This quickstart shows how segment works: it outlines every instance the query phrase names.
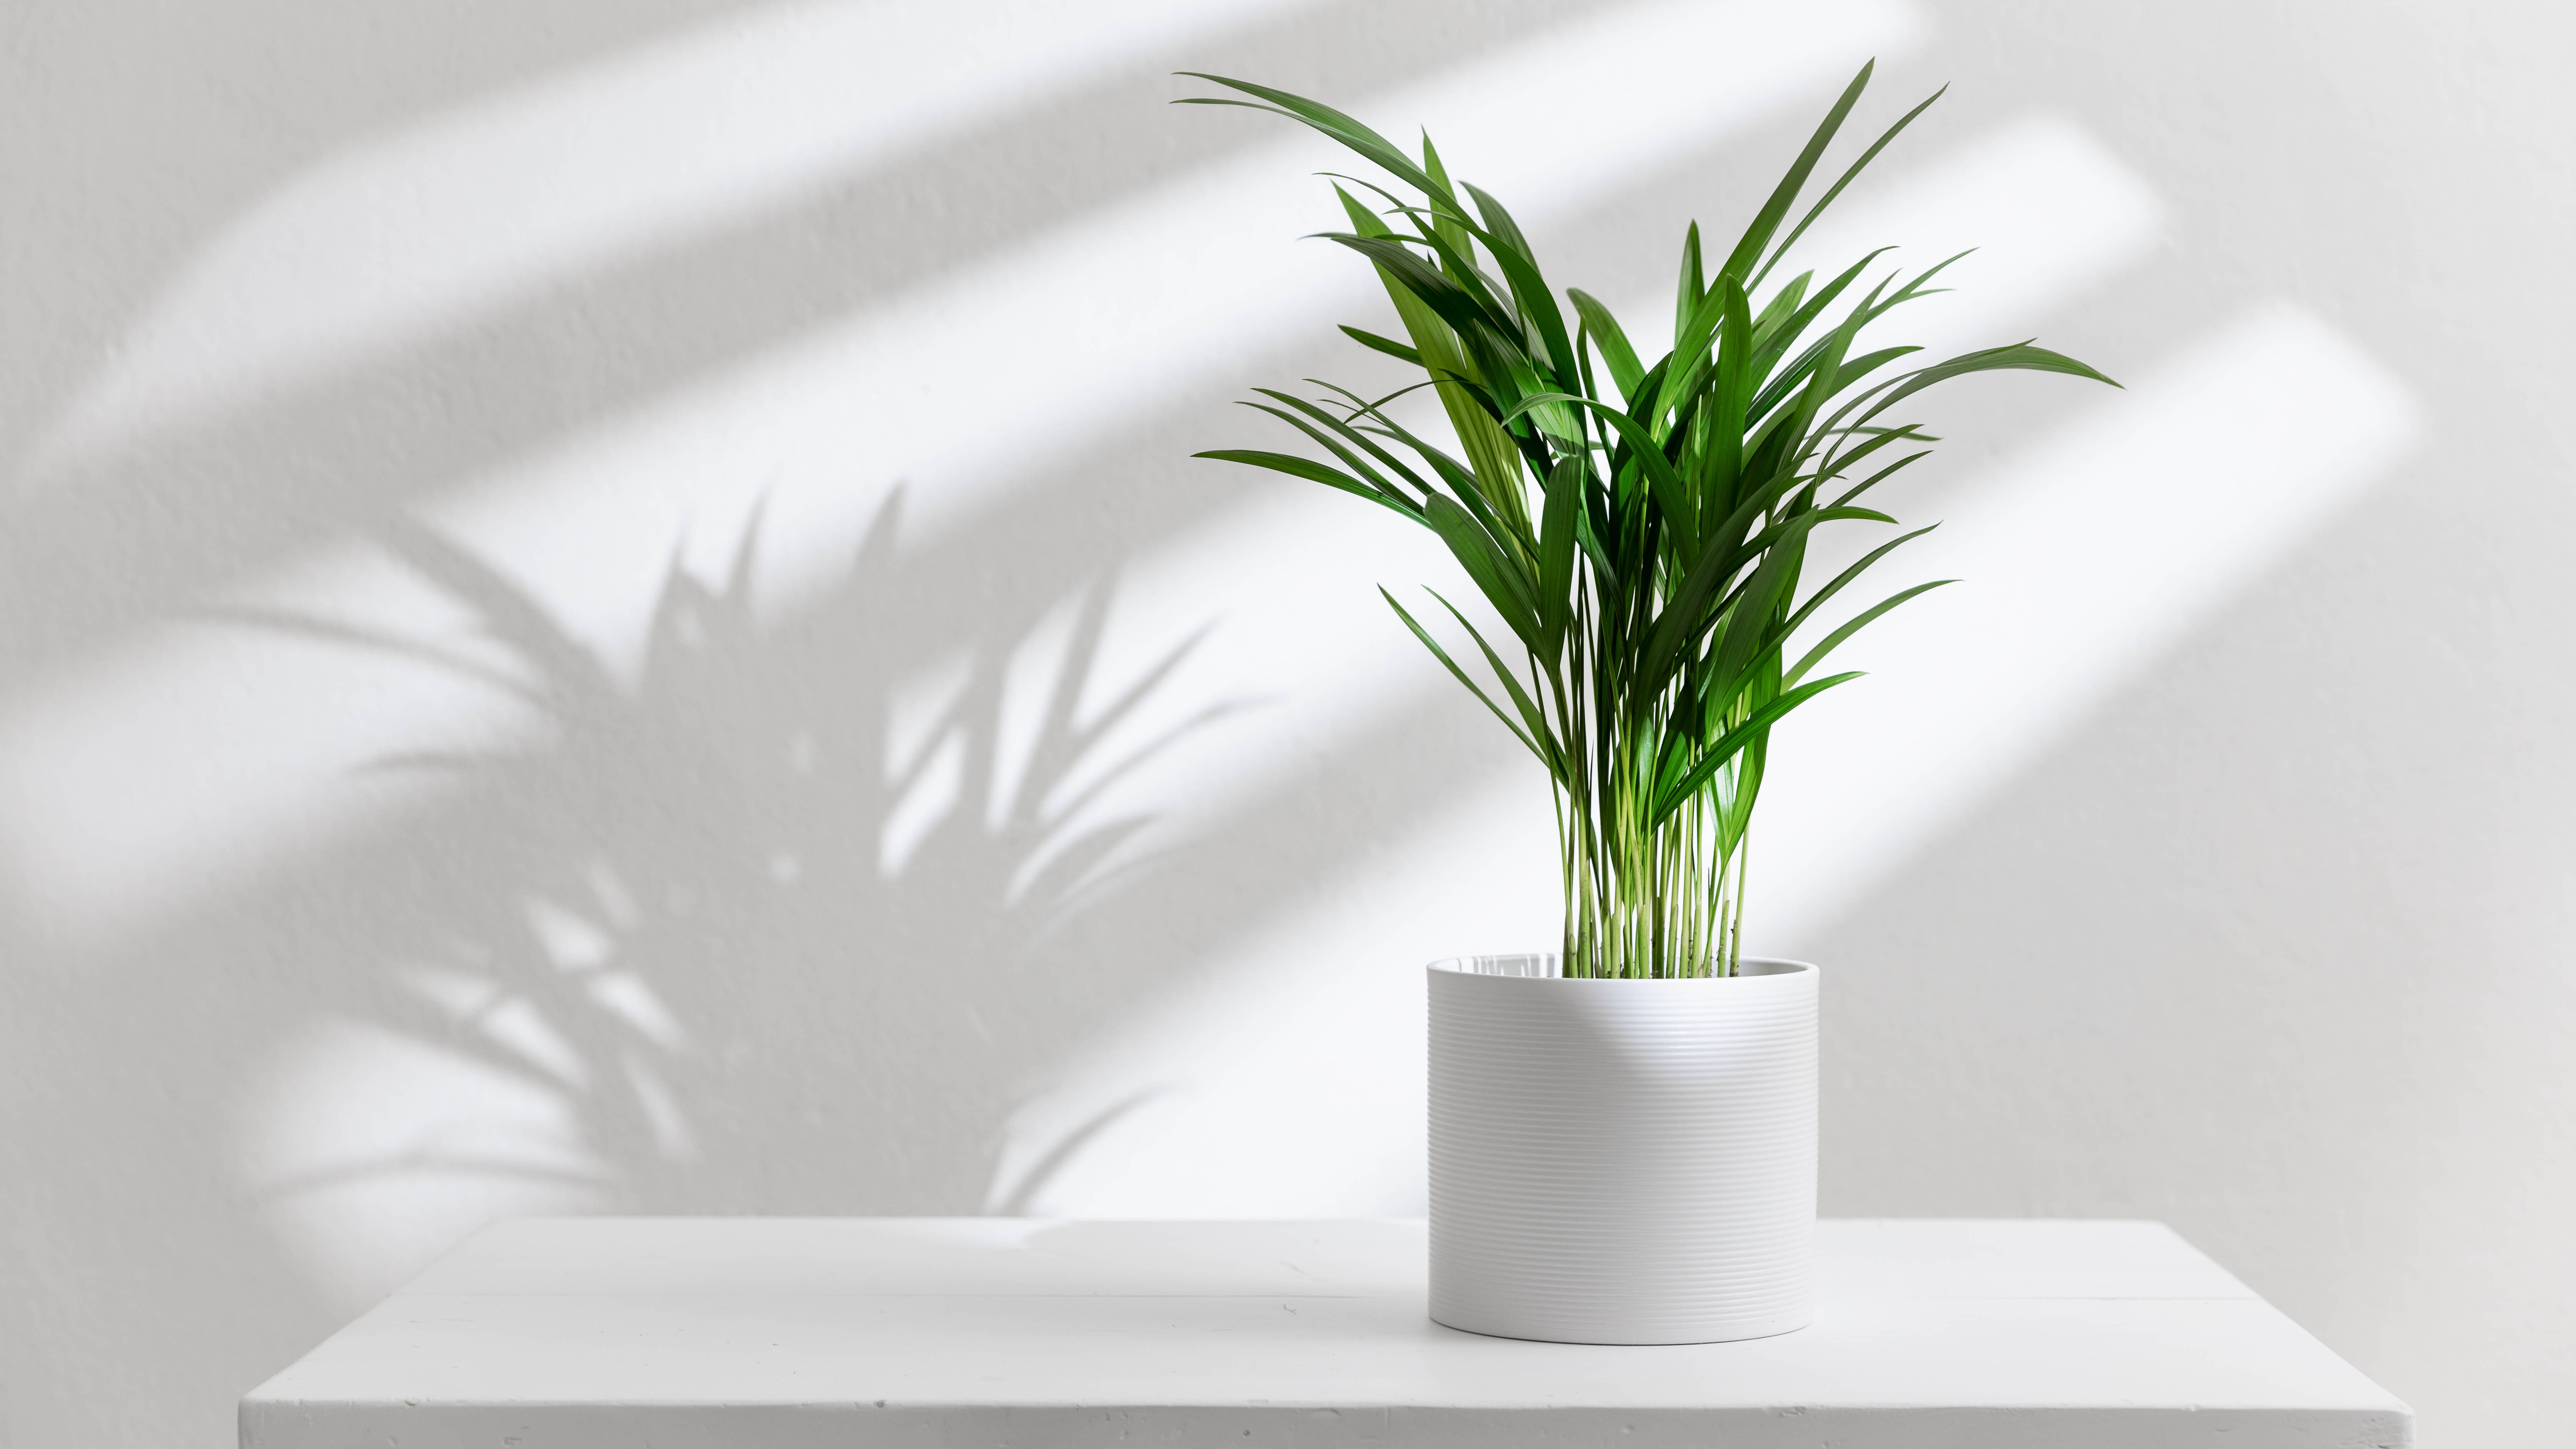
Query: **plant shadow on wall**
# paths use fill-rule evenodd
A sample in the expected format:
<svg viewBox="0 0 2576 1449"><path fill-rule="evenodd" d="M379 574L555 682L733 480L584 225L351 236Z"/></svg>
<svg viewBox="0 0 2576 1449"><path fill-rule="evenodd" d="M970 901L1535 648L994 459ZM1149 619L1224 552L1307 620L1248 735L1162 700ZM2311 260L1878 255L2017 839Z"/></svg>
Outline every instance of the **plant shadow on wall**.
<svg viewBox="0 0 2576 1449"><path fill-rule="evenodd" d="M259 1112L252 1184L266 1206L341 1260L427 1249L505 1210L956 1211L1026 1201L1048 1169L1134 1100L1082 1126L1025 1180L994 1188L1002 1125L1030 1083L1011 1074L1102 982L1082 968L1082 927L1158 873L1145 812L1104 804L1119 784L1227 708L1145 720L1196 639L1161 653L1126 683L1104 688L1099 664L1111 579L1106 571L1016 615L987 610L970 635L902 626L917 564L897 551L894 504L879 513L846 583L818 606L769 627L753 611L757 523L720 583L671 567L631 683L502 574L431 529L405 523L381 533L388 551L466 609L507 667L435 644L282 612L237 614L239 620L468 671L534 705L545 727L530 743L385 760L380 767L447 777L462 800L427 859L346 907L394 922L364 1016L287 1054Z"/></svg>

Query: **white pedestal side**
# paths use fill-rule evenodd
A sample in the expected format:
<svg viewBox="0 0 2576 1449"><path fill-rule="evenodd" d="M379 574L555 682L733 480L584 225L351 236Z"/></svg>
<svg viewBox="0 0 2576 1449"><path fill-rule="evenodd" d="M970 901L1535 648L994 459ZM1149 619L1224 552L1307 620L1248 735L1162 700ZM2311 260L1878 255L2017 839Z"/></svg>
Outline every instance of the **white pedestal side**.
<svg viewBox="0 0 2576 1449"><path fill-rule="evenodd" d="M2396 1449L2411 1442L2411 1412L2161 1224L2106 1221L1827 1221L1818 1229L1818 1318L1807 1330L1757 1341L1674 1347L1569 1346L1477 1337L1427 1320L1421 1223L1061 1223L1000 1219L551 1219L488 1228L242 1402L246 1449L488 1449L801 1449L1144 1446L1724 1449Z"/></svg>

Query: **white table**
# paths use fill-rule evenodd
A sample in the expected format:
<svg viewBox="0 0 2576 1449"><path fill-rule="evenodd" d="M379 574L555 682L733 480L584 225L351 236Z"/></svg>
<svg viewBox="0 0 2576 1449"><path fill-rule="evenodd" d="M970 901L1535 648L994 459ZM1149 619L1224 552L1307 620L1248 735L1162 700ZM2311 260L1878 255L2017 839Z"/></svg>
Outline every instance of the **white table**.
<svg viewBox="0 0 2576 1449"><path fill-rule="evenodd" d="M512 1222L483 1232L243 1401L242 1444L260 1449L818 1449L822 1446L1386 1446L1797 1449L2388 1449L2411 1442L2411 1412L2161 1224L2105 1221L1827 1221L1819 1229L1820 1318L1807 1330L1766 1340L1690 1347L1575 1347L1478 1337L1431 1324L1424 1315L1425 1228L1418 1222L1054 1223L1023 1220L565 1219Z"/></svg>

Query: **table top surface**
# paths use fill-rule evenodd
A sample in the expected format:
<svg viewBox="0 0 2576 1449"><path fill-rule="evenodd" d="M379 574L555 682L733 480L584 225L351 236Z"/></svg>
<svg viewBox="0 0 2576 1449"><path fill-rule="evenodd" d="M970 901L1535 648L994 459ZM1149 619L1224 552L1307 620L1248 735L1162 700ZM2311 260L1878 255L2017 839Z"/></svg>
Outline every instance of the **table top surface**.
<svg viewBox="0 0 2576 1449"><path fill-rule="evenodd" d="M264 1413L401 1404L411 1424L437 1405L982 1407L1115 1406L1669 1410L1940 1409L2289 1410L2401 1427L2358 1442L2402 1442L2407 1409L2166 1227L2139 1221L1828 1220L1819 1225L1817 1321L1797 1333L1738 1343L1644 1348L1545 1344L1483 1337L1438 1326L1425 1317L1425 1225L1406 1221L1126 1223L977 1219L590 1219L522 1220L486 1229L245 1400L245 1432Z"/></svg>

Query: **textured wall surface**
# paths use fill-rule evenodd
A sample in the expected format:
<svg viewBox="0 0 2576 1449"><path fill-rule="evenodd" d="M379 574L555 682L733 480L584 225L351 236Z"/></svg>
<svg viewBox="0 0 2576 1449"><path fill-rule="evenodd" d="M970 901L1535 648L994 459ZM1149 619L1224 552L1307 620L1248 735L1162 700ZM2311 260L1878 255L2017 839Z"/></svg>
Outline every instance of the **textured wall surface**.
<svg viewBox="0 0 2576 1449"><path fill-rule="evenodd" d="M1301 233L1333 224L1324 151L1267 116L1172 107L1178 67L1252 76L1341 102L1394 135L1429 123L1456 169L1509 199L1564 284L1654 317L1683 223L1737 224L1843 77L1878 56L1868 118L1953 86L1809 250L1980 248L1920 323L1943 346L2043 338L2129 384L1978 378L1926 414L1950 443L1888 507L1944 526L1901 569L1963 579L1852 646L1870 677L1798 719L1763 809L1750 946L1823 964L1827 1213L2162 1217L2418 1409L2429 1446L2548 1442L2576 1413L2576 1072L2576 786L2566 362L2571 23L2562 7L1832 0L1797 7L1572 0L1098 0L1098 4L556 0L353 7L256 0L18 0L0 19L0 1441L38 1446L229 1443L232 1401L479 1221L537 1211L1293 1215L1422 1211L1422 961L1550 943L1553 845L1535 769L1401 635L1369 587L1449 580L1436 551L1356 503L1185 456L1279 440L1230 402L1253 384L1389 378L1329 325L1388 326L1362 275Z"/></svg>

